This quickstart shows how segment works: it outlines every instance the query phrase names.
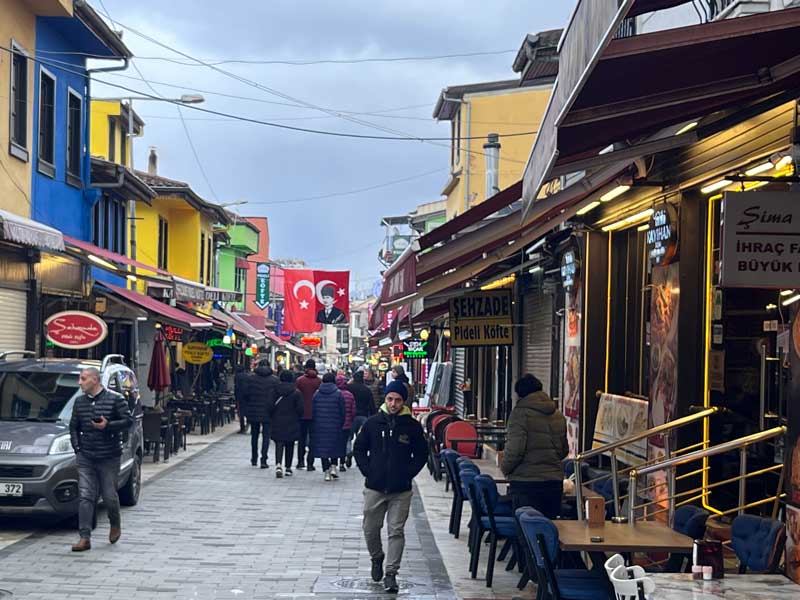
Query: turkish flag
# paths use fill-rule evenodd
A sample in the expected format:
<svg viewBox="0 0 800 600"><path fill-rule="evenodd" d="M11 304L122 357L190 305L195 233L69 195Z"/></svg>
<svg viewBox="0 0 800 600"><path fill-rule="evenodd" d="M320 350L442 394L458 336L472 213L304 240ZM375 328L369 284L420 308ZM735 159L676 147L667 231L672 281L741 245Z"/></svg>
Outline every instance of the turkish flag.
<svg viewBox="0 0 800 600"><path fill-rule="evenodd" d="M319 331L322 324L345 325L349 324L349 271L319 271L303 269L285 269L284 304L285 331L296 333L305 333Z"/></svg>

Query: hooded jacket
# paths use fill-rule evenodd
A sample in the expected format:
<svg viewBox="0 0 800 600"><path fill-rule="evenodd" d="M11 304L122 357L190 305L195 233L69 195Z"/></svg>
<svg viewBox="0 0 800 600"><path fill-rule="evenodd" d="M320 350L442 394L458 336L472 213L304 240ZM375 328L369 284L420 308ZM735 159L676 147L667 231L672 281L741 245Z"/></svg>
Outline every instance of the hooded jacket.
<svg viewBox="0 0 800 600"><path fill-rule="evenodd" d="M74 404L70 422L70 436L71 444L76 453L80 453L94 459L102 460L122 456L122 433L129 430L134 421L125 398L119 394L104 388L93 398L84 393L77 397ZM92 427L92 419L102 416L109 420L104 430L100 430Z"/></svg>
<svg viewBox="0 0 800 600"><path fill-rule="evenodd" d="M378 413L367 420L356 439L353 449L353 454L360 471L366 479L365 486L370 489L384 493L397 493L411 490L413 478L418 474L427 462L428 450L421 425L413 418L411 410L406 406L396 415L391 415L384 403Z"/></svg>
<svg viewBox="0 0 800 600"><path fill-rule="evenodd" d="M376 413L376 408L372 392L367 385L353 381L347 385L347 389L353 394L356 404L356 416L370 417Z"/></svg>
<svg viewBox="0 0 800 600"><path fill-rule="evenodd" d="M279 379L272 374L272 370L266 367L259 367L255 369L254 374L247 382L245 389L245 415L250 421L259 422L269 422L274 405L275 397L275 393L279 383Z"/></svg>
<svg viewBox="0 0 800 600"><path fill-rule="evenodd" d="M352 429L353 421L356 415L356 401L354 396L347 386L347 381L345 377L341 376L336 378L336 384L343 396L345 403L345 417L343 429L348 431Z"/></svg>
<svg viewBox="0 0 800 600"><path fill-rule="evenodd" d="M304 413L304 403L302 394L297 390L295 382L280 382L276 391L276 397L271 422L271 437L272 441L291 442L300 438L300 419Z"/></svg>
<svg viewBox="0 0 800 600"><path fill-rule="evenodd" d="M312 437L315 456L333 458L341 455L341 432L343 428L345 419L345 401L341 392L334 383L322 383L313 398L313 433Z"/></svg>
<svg viewBox="0 0 800 600"><path fill-rule="evenodd" d="M546 393L539 391L524 397L518 401L509 418L507 428L507 438L501 469L510 481L540 481L563 480L562 460L568 455L568 448L565 417L557 410L555 403Z"/></svg>
<svg viewBox="0 0 800 600"><path fill-rule="evenodd" d="M319 388L322 382L315 369L307 369L304 375L298 378L296 382L297 388L302 394L304 401L304 413L302 417L303 420L312 420L313 416L313 399L314 395Z"/></svg>

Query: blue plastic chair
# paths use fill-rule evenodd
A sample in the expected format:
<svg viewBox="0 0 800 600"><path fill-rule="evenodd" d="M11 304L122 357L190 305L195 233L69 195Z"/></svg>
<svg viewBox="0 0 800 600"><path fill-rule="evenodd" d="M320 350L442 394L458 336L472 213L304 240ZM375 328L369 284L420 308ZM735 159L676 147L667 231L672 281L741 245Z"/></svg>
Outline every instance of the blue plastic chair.
<svg viewBox="0 0 800 600"><path fill-rule="evenodd" d="M463 510L463 504L465 500L465 495L462 486L459 474L459 468L456 462L458 457L458 453L450 449L444 449L440 454L443 460L447 475L448 482L452 487L453 496L450 514L449 529L449 533L453 534L455 538L459 538L461 517Z"/></svg>
<svg viewBox="0 0 800 600"><path fill-rule="evenodd" d="M608 600L611 596L608 579L602 572L576 569L557 569L552 565L557 564L559 552L559 541L558 530L552 520L540 515L523 513L518 518L529 552L530 561L535 565L537 576L537 600L548 598L555 600Z"/></svg>
<svg viewBox="0 0 800 600"><path fill-rule="evenodd" d="M673 522L672 529L693 539L703 539L705 536L706 522L710 514L707 510L693 505L684 505L676 509L673 518ZM691 554L687 553L672 553L664 567L664 571L673 573L684 572L689 572L691 565Z"/></svg>
<svg viewBox="0 0 800 600"><path fill-rule="evenodd" d="M773 573L777 571L779 561L782 554L786 540L785 525L779 521L771 519L745 514L735 518L732 524L731 533L732 546L740 562L739 573L743 574L749 571Z"/></svg>
<svg viewBox="0 0 800 600"><path fill-rule="evenodd" d="M490 533L490 543L486 577L486 586L491 588L493 580L494 565L497 559L497 542L503 540L507 542L506 548L501 553L501 561L507 547L511 549L513 553L505 570L510 571L518 561L519 552L518 547L518 530L516 520L513 516L497 513L501 503L496 483L493 478L487 475L480 475L474 478L473 484L479 499L482 515L480 519L481 529ZM480 538L477 544L480 545Z"/></svg>

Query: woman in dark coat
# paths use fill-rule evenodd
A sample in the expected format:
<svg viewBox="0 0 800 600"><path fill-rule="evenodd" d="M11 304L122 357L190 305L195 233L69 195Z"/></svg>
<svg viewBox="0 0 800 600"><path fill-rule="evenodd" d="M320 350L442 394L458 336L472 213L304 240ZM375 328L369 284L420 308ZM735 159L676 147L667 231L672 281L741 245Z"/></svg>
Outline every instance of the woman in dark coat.
<svg viewBox="0 0 800 600"><path fill-rule="evenodd" d="M332 466L336 464L336 458L339 454L345 418L345 399L335 383L336 377L333 372L328 372L323 376L322 383L313 398L313 437L314 455L321 457L325 481L330 481L338 476Z"/></svg>
<svg viewBox="0 0 800 600"><path fill-rule="evenodd" d="M271 423L271 437L276 447L276 478L282 478L284 474L281 465L285 450L285 473L287 477L292 475L292 462L294 451L294 442L300 438L300 419L304 412L304 405L303 396L296 387L293 372L285 370L280 373L280 382L277 388Z"/></svg>

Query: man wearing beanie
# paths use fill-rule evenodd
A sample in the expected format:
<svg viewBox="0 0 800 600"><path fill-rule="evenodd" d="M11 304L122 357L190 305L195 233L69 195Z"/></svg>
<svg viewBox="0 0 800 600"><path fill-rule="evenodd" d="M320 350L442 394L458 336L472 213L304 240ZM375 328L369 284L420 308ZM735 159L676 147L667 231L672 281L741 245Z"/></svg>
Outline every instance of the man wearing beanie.
<svg viewBox="0 0 800 600"><path fill-rule="evenodd" d="M314 451L311 444L313 433L313 399L322 382L316 370L316 363L312 358L305 362L305 373L296 380L297 389L302 393L304 404L304 411L300 423L300 438L298 444L298 463L295 468L301 470L307 466L309 471L314 471Z"/></svg>
<svg viewBox="0 0 800 600"><path fill-rule="evenodd" d="M408 390L401 381L392 381L385 389L385 400L378 413L366 421L354 444L353 453L358 467L365 479L363 531L372 563L371 576L376 583L383 578L384 590L393 593L398 592L397 576L404 547L404 527L409 514L412 492L412 480L426 464L428 452L422 428L405 404L408 398ZM388 545L386 556L382 549L381 535L384 519L387 525ZM384 558L386 565L384 577Z"/></svg>

